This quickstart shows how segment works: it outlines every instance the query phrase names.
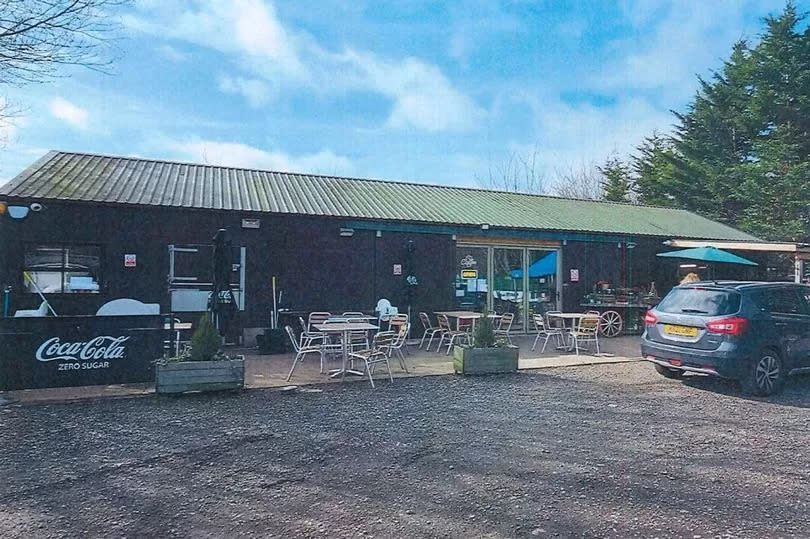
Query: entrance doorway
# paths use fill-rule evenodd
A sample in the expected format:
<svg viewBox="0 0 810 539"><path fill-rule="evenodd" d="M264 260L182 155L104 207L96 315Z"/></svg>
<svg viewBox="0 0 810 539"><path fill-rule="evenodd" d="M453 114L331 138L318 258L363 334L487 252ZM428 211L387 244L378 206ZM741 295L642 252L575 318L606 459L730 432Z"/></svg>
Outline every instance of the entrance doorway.
<svg viewBox="0 0 810 539"><path fill-rule="evenodd" d="M515 315L512 330L516 332L532 331L532 315L557 309L560 296L559 261L559 249L492 245L458 244L456 248L456 273L454 281L455 305L456 309L480 311L485 308L498 313L511 313Z"/></svg>

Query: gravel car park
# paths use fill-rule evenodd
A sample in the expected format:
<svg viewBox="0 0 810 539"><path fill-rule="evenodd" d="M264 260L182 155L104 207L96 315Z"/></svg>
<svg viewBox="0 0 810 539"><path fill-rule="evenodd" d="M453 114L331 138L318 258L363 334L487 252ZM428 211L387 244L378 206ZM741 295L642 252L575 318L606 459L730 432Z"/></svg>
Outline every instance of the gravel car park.
<svg viewBox="0 0 810 539"><path fill-rule="evenodd" d="M371 390L366 384L350 383L310 392L250 391L242 393L161 398L154 397L0 408L0 537L150 536L386 536L782 537L805 536L810 526L810 458L804 450L810 442L810 381L805 375L789 379L782 394L765 400L740 397L735 385L721 379L689 375L679 382L658 376L648 362L523 372L512 375L473 378L445 376L405 379Z"/></svg>

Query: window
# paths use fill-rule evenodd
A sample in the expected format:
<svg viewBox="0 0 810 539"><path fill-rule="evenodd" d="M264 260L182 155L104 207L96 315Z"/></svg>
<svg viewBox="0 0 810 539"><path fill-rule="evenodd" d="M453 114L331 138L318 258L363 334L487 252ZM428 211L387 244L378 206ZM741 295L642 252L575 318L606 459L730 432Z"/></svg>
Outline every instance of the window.
<svg viewBox="0 0 810 539"><path fill-rule="evenodd" d="M793 288L784 287L765 290L761 291L755 296L757 304L766 312L782 314L804 314L803 306L800 302L800 298Z"/></svg>
<svg viewBox="0 0 810 539"><path fill-rule="evenodd" d="M733 314L739 311L741 299L740 294L735 291L700 287L685 287L683 288L674 288L655 309L661 312L698 314L709 316L716 316Z"/></svg>
<svg viewBox="0 0 810 539"><path fill-rule="evenodd" d="M49 245L27 245L25 250L24 271L26 275L23 279L26 291L34 293L38 289L43 293L99 293L101 248L97 246L87 245L67 245L51 244Z"/></svg>

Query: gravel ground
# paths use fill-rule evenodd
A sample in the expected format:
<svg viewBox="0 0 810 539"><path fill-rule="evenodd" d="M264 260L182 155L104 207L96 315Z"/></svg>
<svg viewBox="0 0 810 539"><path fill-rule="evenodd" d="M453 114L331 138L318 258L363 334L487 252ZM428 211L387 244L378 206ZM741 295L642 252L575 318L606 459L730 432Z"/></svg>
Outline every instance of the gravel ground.
<svg viewBox="0 0 810 539"><path fill-rule="evenodd" d="M807 536L810 529L810 456L806 450L810 443L810 377L791 380L782 396L767 401L742 398L731 384L694 376L681 383L660 378L647 363L548 370L482 378L442 377L402 379L373 391L363 382L308 393L255 390L239 394L110 400L68 404L0 408L0 537L77 536L405 536L756 537Z"/></svg>

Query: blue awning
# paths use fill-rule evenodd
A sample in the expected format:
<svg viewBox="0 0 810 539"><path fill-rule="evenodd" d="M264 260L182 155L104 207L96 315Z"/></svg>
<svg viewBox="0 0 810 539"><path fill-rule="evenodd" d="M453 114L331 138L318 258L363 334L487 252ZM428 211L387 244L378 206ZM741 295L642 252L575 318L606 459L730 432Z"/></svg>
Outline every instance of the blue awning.
<svg viewBox="0 0 810 539"><path fill-rule="evenodd" d="M529 267L529 278L535 278L548 275L556 274L557 270L557 251L551 251L550 253L532 263ZM516 279L522 277L523 273L521 269L515 269L511 271L511 276Z"/></svg>

